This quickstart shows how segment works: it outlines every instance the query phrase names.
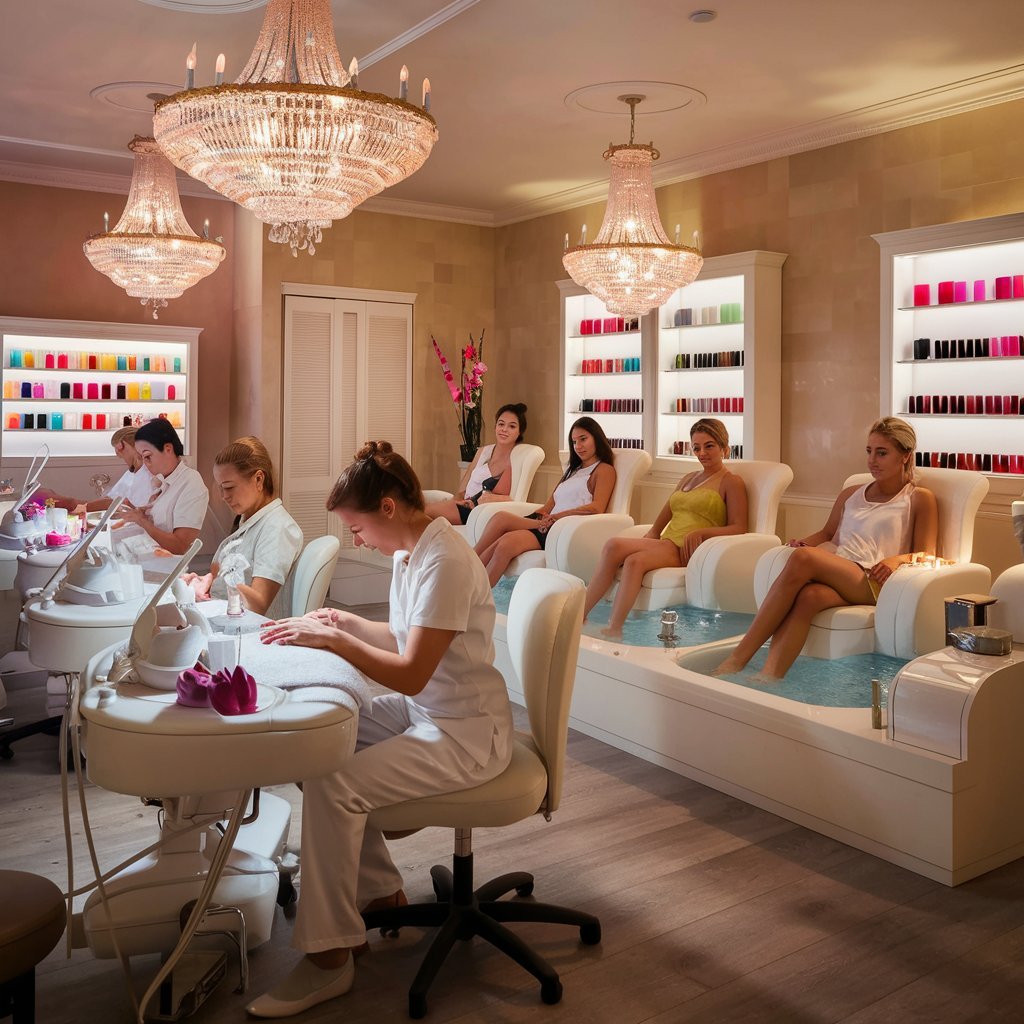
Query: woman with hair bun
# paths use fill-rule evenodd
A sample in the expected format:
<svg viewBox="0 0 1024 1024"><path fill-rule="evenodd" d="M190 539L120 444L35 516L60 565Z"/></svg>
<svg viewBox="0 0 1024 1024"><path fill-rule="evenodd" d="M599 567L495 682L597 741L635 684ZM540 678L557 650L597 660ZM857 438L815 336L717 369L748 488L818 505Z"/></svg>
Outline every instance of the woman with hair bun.
<svg viewBox="0 0 1024 1024"><path fill-rule="evenodd" d="M340 656L371 679L393 691L374 698L370 714L360 714L356 752L337 773L303 781L302 886L292 943L306 954L281 984L246 1007L252 1017L288 1017L348 992L354 980L354 957L367 945L361 911L405 904L401 875L392 862L381 832L367 825L371 810L416 798L479 786L504 771L512 752L512 719L504 680L492 664L495 611L487 576L478 558L443 517L428 518L420 485L409 464L385 442L368 442L338 480L326 504L350 530L355 545L374 548L394 558L389 623L372 622L345 611L326 609L264 626L262 642L325 648Z"/></svg>
<svg viewBox="0 0 1024 1024"><path fill-rule="evenodd" d="M608 626L600 633L613 638L621 637L623 625L639 594L645 573L656 569L686 566L698 546L709 537L746 533L748 518L747 494L744 481L725 467L724 461L729 455L729 437L725 426L719 419L701 418L690 428L692 452L701 464L701 469L683 477L646 535L641 538L614 537L605 543L598 566L588 586L585 610L585 618L610 588L620 567L622 576L615 594Z"/></svg>
<svg viewBox="0 0 1024 1024"><path fill-rule="evenodd" d="M512 472L511 457L514 447L523 441L527 425L525 403L504 404L495 415L495 443L481 447L464 473L457 492L452 498L428 504L425 510L430 519L442 516L454 525L465 524L473 508L482 503L508 500L511 490Z"/></svg>
<svg viewBox="0 0 1024 1024"><path fill-rule="evenodd" d="M303 533L275 493L273 466L267 449L259 439L251 436L237 439L219 452L215 458L213 475L222 499L236 516L236 528L219 546L213 558L210 573L200 576L191 572L183 578L193 586L198 600L227 597L227 585L219 573L227 555L240 554L250 566L244 570L245 580L238 588L244 605L253 612L273 616L286 610L290 596L284 586L303 545Z"/></svg>
<svg viewBox="0 0 1024 1024"><path fill-rule="evenodd" d="M875 605L881 589L894 571L913 560L914 553L935 554L937 536L937 509L934 493L914 483L915 432L909 424L895 417L885 417L871 425L866 447L868 471L873 479L867 485L849 487L840 492L825 527L808 537L788 542L795 549L764 599L751 626L732 654L716 668L715 675L735 674L742 670L760 647L771 638L771 645L760 678L777 681L787 673L805 643L813 615L826 609L857 604Z"/></svg>

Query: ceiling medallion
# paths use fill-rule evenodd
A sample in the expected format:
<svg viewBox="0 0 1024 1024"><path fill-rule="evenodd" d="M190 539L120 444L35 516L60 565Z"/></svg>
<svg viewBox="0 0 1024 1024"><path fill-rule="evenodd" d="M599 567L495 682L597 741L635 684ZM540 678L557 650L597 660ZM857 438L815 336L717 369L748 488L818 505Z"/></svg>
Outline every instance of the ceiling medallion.
<svg viewBox="0 0 1024 1024"><path fill-rule="evenodd" d="M188 59L185 90L156 103L154 136L173 163L272 226L269 238L314 253L323 228L344 217L365 200L414 173L427 159L439 134L430 110L429 80L424 80L423 107L407 102L407 72L404 68L398 98L359 90L356 60L345 71L335 43L329 0L270 0L259 38L247 65L233 84L222 84L223 62L219 60L215 85L193 89L195 49Z"/></svg>
<svg viewBox="0 0 1024 1024"><path fill-rule="evenodd" d="M609 312L624 316L640 316L666 301L673 291L693 282L704 263L699 249L679 244L679 227L673 245L662 226L656 203L652 170L653 163L661 154L652 145L634 143L635 106L645 98L636 94L619 97L630 106L630 138L628 144L610 145L603 155L611 164L609 195L604 220L595 241L587 245L585 225L579 245L569 248L567 235L563 264L574 281L604 302Z"/></svg>
<svg viewBox="0 0 1024 1024"><path fill-rule="evenodd" d="M225 248L220 242L195 235L181 209L174 169L153 139L136 136L128 147L135 155L132 181L125 210L113 230L109 230L105 213L104 232L89 237L83 245L85 254L94 267L133 297L139 298L144 306L151 306L153 319L157 319L159 309L214 271L225 257Z"/></svg>

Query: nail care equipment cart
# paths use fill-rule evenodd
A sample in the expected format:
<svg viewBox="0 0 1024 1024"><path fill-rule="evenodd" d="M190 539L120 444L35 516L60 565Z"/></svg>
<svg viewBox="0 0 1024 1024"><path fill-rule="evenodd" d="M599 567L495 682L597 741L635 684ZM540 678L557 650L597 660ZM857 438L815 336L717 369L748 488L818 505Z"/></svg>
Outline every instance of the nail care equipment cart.
<svg viewBox="0 0 1024 1024"><path fill-rule="evenodd" d="M240 992L247 984L246 952L269 939L282 876L287 876L286 845L291 807L286 799L259 791L263 787L299 781L336 770L354 751L357 711L368 706L372 694L364 678L341 659L322 650L262 645L256 633L232 637L238 662L259 681L256 713L223 718L215 709L178 706L174 687L155 688L124 676L126 648L114 645L92 657L79 683L70 713L81 738L89 781L112 791L134 796L161 808L158 842L115 870L91 893L72 928L78 945L87 945L99 958L161 952L167 958L138 1007L139 1024L153 996L159 993L159 1011L148 1019L175 1020L196 1008L226 972L226 957L210 936L228 936L240 955ZM136 659L148 652L137 627L128 648Z"/></svg>

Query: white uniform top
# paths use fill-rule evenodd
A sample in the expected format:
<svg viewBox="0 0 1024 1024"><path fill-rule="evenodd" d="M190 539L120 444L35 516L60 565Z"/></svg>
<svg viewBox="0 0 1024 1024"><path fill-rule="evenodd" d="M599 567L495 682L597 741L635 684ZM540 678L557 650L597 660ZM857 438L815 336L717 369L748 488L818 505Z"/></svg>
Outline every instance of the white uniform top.
<svg viewBox="0 0 1024 1024"><path fill-rule="evenodd" d="M457 631L428 684L418 695L405 699L432 720L434 724L468 752L483 767L493 756L506 764L511 755L513 727L505 681L494 665L493 629L496 613L488 579L481 560L443 517L432 520L411 552L396 551L391 589L389 626L401 653L405 650L410 629L415 626Z"/></svg>
<svg viewBox="0 0 1024 1024"><path fill-rule="evenodd" d="M493 452L494 444L482 448L476 465L467 483L464 493L466 498L475 497L483 490L483 482L492 476L487 463Z"/></svg>
<svg viewBox="0 0 1024 1024"><path fill-rule="evenodd" d="M251 566L245 572L245 583L250 584L255 576L281 584L290 584L281 588L265 614L273 619L290 614L291 597L290 572L303 545L303 532L284 507L280 499L274 499L249 517L242 518L237 529L220 544L213 558L213 564L220 564L230 544L230 551L240 553ZM227 586L219 574L211 585L210 596L216 598L227 598Z"/></svg>
<svg viewBox="0 0 1024 1024"><path fill-rule="evenodd" d="M915 485L909 482L895 495L886 502L871 502L866 499L867 484L857 490L846 500L837 534L837 554L868 568L891 556L910 551L912 542L911 529L911 498Z"/></svg>
<svg viewBox="0 0 1024 1024"><path fill-rule="evenodd" d="M554 503L550 513L552 515L591 503L593 497L588 488L588 482L592 473L601 462L596 461L589 466L578 468L569 478L558 484L553 493Z"/></svg>
<svg viewBox="0 0 1024 1024"><path fill-rule="evenodd" d="M165 477L158 474L155 479L160 482L160 495L152 504L149 515L158 529L170 532L177 528L202 529L209 501L209 492L200 474L180 460L175 469Z"/></svg>
<svg viewBox="0 0 1024 1024"><path fill-rule="evenodd" d="M158 480L154 478L144 464L134 471L128 470L110 487L105 496L112 499L118 497L126 498L135 508L141 508L148 505L153 494L159 490L160 486Z"/></svg>

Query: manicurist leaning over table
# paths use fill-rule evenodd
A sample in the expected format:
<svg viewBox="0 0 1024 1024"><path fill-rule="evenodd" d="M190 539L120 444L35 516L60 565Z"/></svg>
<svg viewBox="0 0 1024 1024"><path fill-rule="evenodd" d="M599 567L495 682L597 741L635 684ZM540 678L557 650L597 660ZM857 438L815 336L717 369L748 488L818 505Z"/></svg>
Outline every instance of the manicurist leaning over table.
<svg viewBox="0 0 1024 1024"><path fill-rule="evenodd" d="M391 860L381 832L367 828L367 815L376 808L419 797L471 788L496 777L508 765L512 749L512 720L504 681L493 665L494 606L487 576L478 558L444 518L428 519L419 482L407 462L382 441L367 443L337 481L327 504L350 530L356 546L375 548L394 557L389 623L370 622L345 611L326 609L264 626L263 642L327 648L342 657L368 677L394 691L374 699L370 714L360 716L356 753L340 771L303 782L302 885L292 943L306 955L279 986L246 1007L251 1016L272 1018L290 1016L350 991L354 976L354 956L365 944L365 927L359 911L405 903L401 875Z"/></svg>
<svg viewBox="0 0 1024 1024"><path fill-rule="evenodd" d="M227 597L227 584L221 573L233 553L240 555L249 566L244 571L245 581L237 585L244 605L253 612L273 616L287 610L288 595L282 590L303 544L302 531L275 495L273 468L269 454L263 443L255 437L242 437L226 446L215 457L213 476L224 502L238 518L235 530L220 544L213 558L210 573L202 576L190 572L183 578L194 588L198 600Z"/></svg>
<svg viewBox="0 0 1024 1024"><path fill-rule="evenodd" d="M148 505L138 509L122 507L117 514L122 521L134 524L147 534L155 546L173 554L183 554L200 533L209 502L209 492L200 474L184 463L182 442L175 428L165 419L153 419L138 428L135 437L135 446L145 466L154 477L159 477L159 493Z"/></svg>

